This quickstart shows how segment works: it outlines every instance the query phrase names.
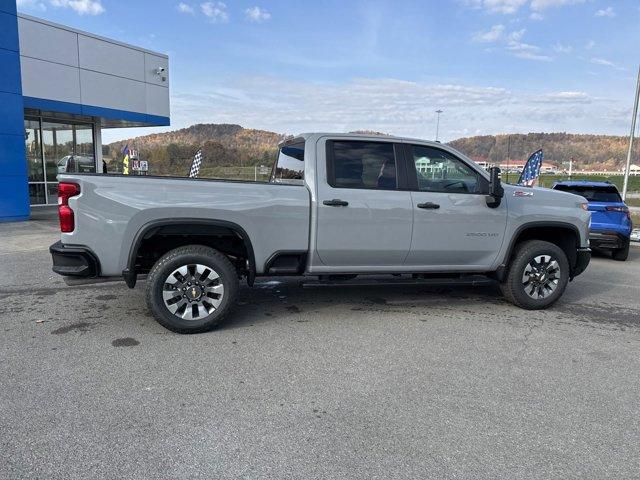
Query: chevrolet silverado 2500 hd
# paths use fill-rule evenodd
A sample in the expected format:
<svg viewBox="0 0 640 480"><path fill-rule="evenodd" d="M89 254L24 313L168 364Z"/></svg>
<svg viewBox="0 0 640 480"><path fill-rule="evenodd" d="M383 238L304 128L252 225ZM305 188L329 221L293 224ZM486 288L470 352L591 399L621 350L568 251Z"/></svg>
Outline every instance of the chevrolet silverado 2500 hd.
<svg viewBox="0 0 640 480"><path fill-rule="evenodd" d="M123 277L128 286L134 288L138 275L146 274L146 301L157 322L176 332L201 332L218 324L234 304L240 277L252 286L256 276L294 275L309 276L350 276L362 274L486 275L498 281L506 299L525 309L547 308L561 296L569 280L584 271L590 260L588 233L590 215L585 198L565 192L500 184L498 168L487 172L464 155L445 145L419 140L383 136L314 133L301 135L281 143L269 182L236 181L92 174L59 174L59 209L62 240L51 246L54 271L69 277Z"/></svg>

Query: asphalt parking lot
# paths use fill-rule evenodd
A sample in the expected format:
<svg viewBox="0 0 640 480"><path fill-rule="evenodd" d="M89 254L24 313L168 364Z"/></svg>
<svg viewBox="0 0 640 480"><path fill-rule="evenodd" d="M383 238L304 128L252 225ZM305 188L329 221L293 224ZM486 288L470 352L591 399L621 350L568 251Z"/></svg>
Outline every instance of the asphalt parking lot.
<svg viewBox="0 0 640 480"><path fill-rule="evenodd" d="M605 478L638 478L640 464L640 248L633 248L629 261L622 263L603 257L595 258L586 273L570 284L564 298L551 310L529 313L504 302L494 286L473 287L375 286L304 287L298 279L261 279L253 290L243 286L235 313L217 331L184 337L164 330L146 311L140 286L131 291L122 283L67 287L51 270L47 246L58 239L56 220L44 219L24 223L0 225L0 425L0 478Z"/></svg>

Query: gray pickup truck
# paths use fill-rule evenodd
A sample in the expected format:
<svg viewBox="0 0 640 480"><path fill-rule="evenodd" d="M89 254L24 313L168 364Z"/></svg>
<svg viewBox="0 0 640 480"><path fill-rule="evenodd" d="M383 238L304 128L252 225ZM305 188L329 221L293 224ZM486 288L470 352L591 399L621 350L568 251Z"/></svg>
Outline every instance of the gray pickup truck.
<svg viewBox="0 0 640 480"><path fill-rule="evenodd" d="M146 274L146 302L157 321L170 330L185 333L205 331L218 324L233 306L241 277L251 286L257 276L295 275L337 279L369 274L406 274L412 277L486 275L496 280L508 300L525 309L541 309L553 304L562 294L569 280L584 271L590 260L588 229L590 217L585 198L558 191L501 184L497 167L487 172L466 156L443 144L386 136L314 133L301 135L281 143L269 182L238 181L89 174L59 174L59 207L62 240L51 246L54 271L68 277L120 277L133 289L138 276Z"/></svg>

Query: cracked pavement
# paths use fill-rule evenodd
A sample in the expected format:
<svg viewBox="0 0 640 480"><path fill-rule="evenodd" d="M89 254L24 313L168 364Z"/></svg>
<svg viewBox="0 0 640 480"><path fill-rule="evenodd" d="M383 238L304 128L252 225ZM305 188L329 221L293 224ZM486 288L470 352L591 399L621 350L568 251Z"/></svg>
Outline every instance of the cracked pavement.
<svg viewBox="0 0 640 480"><path fill-rule="evenodd" d="M504 302L494 286L450 287L393 285L317 287L292 278L260 279L253 290L243 285L235 311L219 329L202 335L182 336L167 332L152 319L145 307L140 286L130 291L122 282L68 287L51 270L47 246L58 239L56 221L45 217L32 222L0 225L0 380L0 478L502 478L637 478L640 468L640 355L640 248L634 248L627 263L596 256L586 273L570 283L564 298L549 311L526 312Z"/></svg>

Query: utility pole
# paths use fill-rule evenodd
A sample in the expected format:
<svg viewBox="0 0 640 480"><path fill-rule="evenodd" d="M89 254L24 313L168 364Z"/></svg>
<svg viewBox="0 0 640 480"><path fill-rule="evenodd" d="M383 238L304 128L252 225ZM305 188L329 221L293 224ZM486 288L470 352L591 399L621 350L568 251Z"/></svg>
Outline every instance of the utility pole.
<svg viewBox="0 0 640 480"><path fill-rule="evenodd" d="M573 157L570 157L569 164L569 180L571 180L572 172L573 161Z"/></svg>
<svg viewBox="0 0 640 480"><path fill-rule="evenodd" d="M636 125L636 121L638 114L638 106L640 98L640 66L638 72L636 91L630 135L629 146L626 163L623 188L622 197L623 201L626 200L626 196L627 192L631 161L633 150L633 145Z"/></svg>
<svg viewBox="0 0 640 480"><path fill-rule="evenodd" d="M439 131L439 124L440 114L444 112L440 109L439 109L434 112L437 114L437 118L436 133L435 139L436 143L438 141Z"/></svg>

